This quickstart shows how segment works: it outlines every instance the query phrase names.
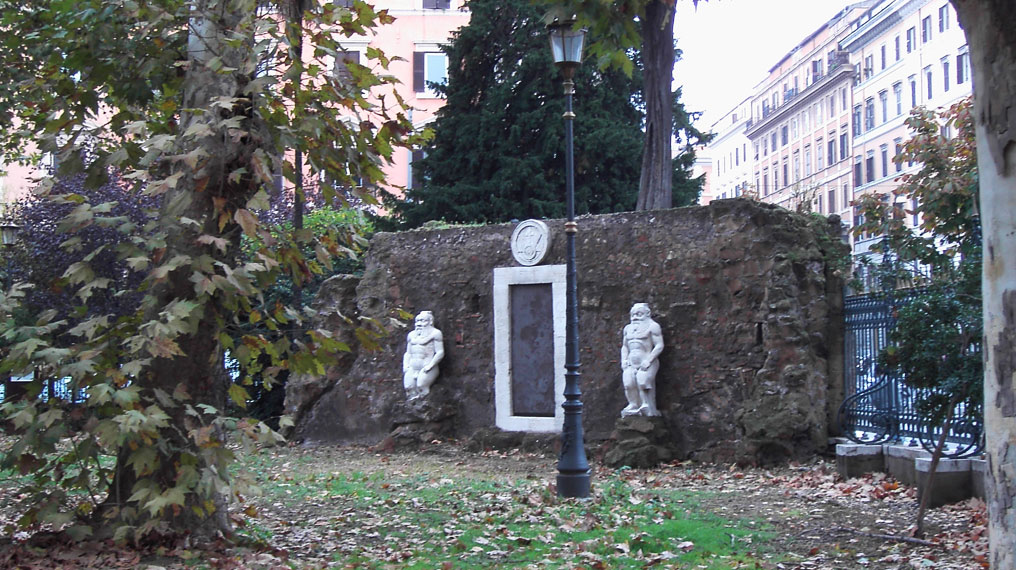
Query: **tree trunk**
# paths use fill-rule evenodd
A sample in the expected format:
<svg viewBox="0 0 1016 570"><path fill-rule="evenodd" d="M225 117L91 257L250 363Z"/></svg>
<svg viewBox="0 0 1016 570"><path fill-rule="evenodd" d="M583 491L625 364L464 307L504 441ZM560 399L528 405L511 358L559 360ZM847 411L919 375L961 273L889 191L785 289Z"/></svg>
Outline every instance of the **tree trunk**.
<svg viewBox="0 0 1016 570"><path fill-rule="evenodd" d="M664 209L672 207L672 184L673 172L671 150L672 145L673 117L672 77L675 60L674 40L673 36L675 5L672 0L657 0L647 3L645 17L641 24L643 47L642 54L644 69L644 93L646 109L646 122L637 210Z"/></svg>
<svg viewBox="0 0 1016 570"><path fill-rule="evenodd" d="M1011 0L952 0L968 39L974 80L974 105L984 250L983 285L984 321L984 416L989 479L987 487L991 567L1001 569L1016 568L1016 444L1016 393L1013 388L1016 381L1016 112L1012 109L1016 96L1016 16Z"/></svg>
<svg viewBox="0 0 1016 570"><path fill-rule="evenodd" d="M182 155L201 147L207 154L193 167L180 160L172 162L172 174L181 174L176 185L165 193L158 225L167 232L163 261L179 256L207 256L233 267L241 231L232 214L251 197L258 184L249 174L230 178L230 173L245 165L249 172L252 154L259 142L259 130L251 119L249 96L243 92L249 79L243 70L250 54L250 45L230 41L235 37L252 37L253 10L245 10L243 1L197 0L190 28L188 58L179 133L185 133L203 123L208 126L207 135L178 136L175 152ZM168 427L159 430L159 462L152 473L139 477L127 462L133 450L125 445L119 453L112 489L102 511L111 524L147 525L141 530L153 530L158 534L188 534L200 540L230 532L226 497L214 483L220 476L228 480L224 458L216 441L222 434L212 431L210 445L199 445L194 431L207 426L213 414L200 418L185 413L183 405L161 405L168 417ZM197 301L196 318L174 339L183 355L155 358L136 380L144 397L151 397L157 389L168 395L186 393L189 405L207 404L221 411L225 407L228 382L220 372L221 348L217 337L226 316L221 295L198 297L191 279L196 267L187 263L153 284L149 296L155 302L145 308L145 322L164 320L159 314L174 300ZM184 504L171 505L153 517L139 511L140 504L128 501L140 481L163 490L175 488L183 490ZM219 122L234 116L243 116L247 136L230 139ZM224 238L230 246L225 254L216 248L198 244L197 237L202 234ZM206 66L214 57L233 72L216 72ZM226 98L237 98L231 108L213 105ZM196 220L199 226L181 224L182 219Z"/></svg>

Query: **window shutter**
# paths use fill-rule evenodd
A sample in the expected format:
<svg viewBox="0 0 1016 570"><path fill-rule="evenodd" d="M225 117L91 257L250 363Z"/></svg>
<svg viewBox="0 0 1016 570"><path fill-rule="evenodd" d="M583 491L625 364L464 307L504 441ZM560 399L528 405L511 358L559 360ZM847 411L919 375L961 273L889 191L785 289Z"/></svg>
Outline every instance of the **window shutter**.
<svg viewBox="0 0 1016 570"><path fill-rule="evenodd" d="M425 66L424 62L425 54L424 52L414 52L413 57L413 78L414 92L420 93L425 91Z"/></svg>

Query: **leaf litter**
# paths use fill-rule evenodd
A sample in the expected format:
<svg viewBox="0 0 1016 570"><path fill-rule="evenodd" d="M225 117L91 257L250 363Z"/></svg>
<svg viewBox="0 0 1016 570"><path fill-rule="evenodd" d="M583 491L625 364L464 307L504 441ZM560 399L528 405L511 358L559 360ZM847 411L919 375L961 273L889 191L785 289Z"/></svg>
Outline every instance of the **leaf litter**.
<svg viewBox="0 0 1016 570"><path fill-rule="evenodd" d="M378 453L366 447L279 447L263 449L246 462L262 492L236 508L239 535L249 539L240 545L223 543L196 546L182 543L141 551L108 543L70 543L56 534L31 536L13 531L14 514L0 505L0 522L7 529L0 545L0 568L265 568L462 568L469 567L590 568L734 568L823 570L865 568L987 569L986 507L978 498L928 511L928 545L887 540L884 536L907 537L917 514L916 490L878 472L844 481L827 460L768 469L676 462L648 470L631 469L609 470L593 461L593 491L589 502L556 497L556 456L515 450L474 452L445 441L414 452ZM721 521L708 538L660 534L680 520L705 514Z"/></svg>

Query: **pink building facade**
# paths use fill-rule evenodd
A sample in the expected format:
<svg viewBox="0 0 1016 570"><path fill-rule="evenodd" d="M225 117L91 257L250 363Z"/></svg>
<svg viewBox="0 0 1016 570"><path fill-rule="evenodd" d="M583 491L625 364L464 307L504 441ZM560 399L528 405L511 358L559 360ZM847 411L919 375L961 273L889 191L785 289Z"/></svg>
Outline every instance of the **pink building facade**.
<svg viewBox="0 0 1016 570"><path fill-rule="evenodd" d="M378 47L388 58L393 59L387 72L399 80L397 89L411 109L409 113L414 126L419 129L425 128L433 119L437 110L443 105L443 100L429 87L429 83L443 83L447 76L447 58L440 48L449 41L453 32L469 22L469 12L464 8L465 0L380 0L374 4L378 10L385 9L395 18L394 23L377 27L369 36L339 39L344 52L344 59L370 65L366 55L367 47ZM7 204L28 194L38 178L46 173L44 168L35 168L0 159L0 204ZM400 197L412 183L412 152L407 149L396 149L392 162L384 166L387 182L384 189ZM338 71L342 62L332 62L332 66ZM374 93L376 101L386 93ZM315 184L305 182L305 187L312 188Z"/></svg>
<svg viewBox="0 0 1016 570"><path fill-rule="evenodd" d="M372 36L363 40L341 41L342 47L363 62L367 46L379 48L390 58L400 58L390 64L389 72L399 80L398 91L411 108L410 117L416 129L424 129L433 120L437 111L445 103L430 87L430 83L443 83L447 77L447 58L440 48L449 42L454 31L468 24L470 15L464 6L464 0L380 0L374 4L379 9L386 9L395 19L394 23L374 29ZM404 189L413 186L412 168L413 152L408 149L396 149L392 163L385 168L387 183L384 190L401 197Z"/></svg>

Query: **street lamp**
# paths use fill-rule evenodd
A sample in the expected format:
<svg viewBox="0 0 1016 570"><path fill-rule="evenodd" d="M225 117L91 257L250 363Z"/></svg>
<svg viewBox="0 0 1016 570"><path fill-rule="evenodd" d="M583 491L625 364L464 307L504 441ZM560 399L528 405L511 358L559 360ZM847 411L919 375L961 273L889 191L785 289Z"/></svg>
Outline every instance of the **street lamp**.
<svg viewBox="0 0 1016 570"><path fill-rule="evenodd" d="M584 447L581 394L579 387L578 314L575 244L577 225L575 221L574 194L573 127L572 97L574 92L573 76L581 61L585 29L574 29L574 21L555 20L548 26L553 59L564 78L565 109L566 179L567 221L565 225L567 250L566 283L566 346L564 419L561 451L558 464L557 488L559 496L584 498L590 495L590 470Z"/></svg>
<svg viewBox="0 0 1016 570"><path fill-rule="evenodd" d="M17 234L21 227L9 221L0 223L0 242L6 251L7 262L6 265L6 278L4 283L5 289L9 289L13 281L11 272L12 268L12 250L17 240Z"/></svg>
<svg viewBox="0 0 1016 570"><path fill-rule="evenodd" d="M5 222L0 225L0 242L8 250L16 243L17 237L17 233L20 228L20 226L10 222Z"/></svg>

